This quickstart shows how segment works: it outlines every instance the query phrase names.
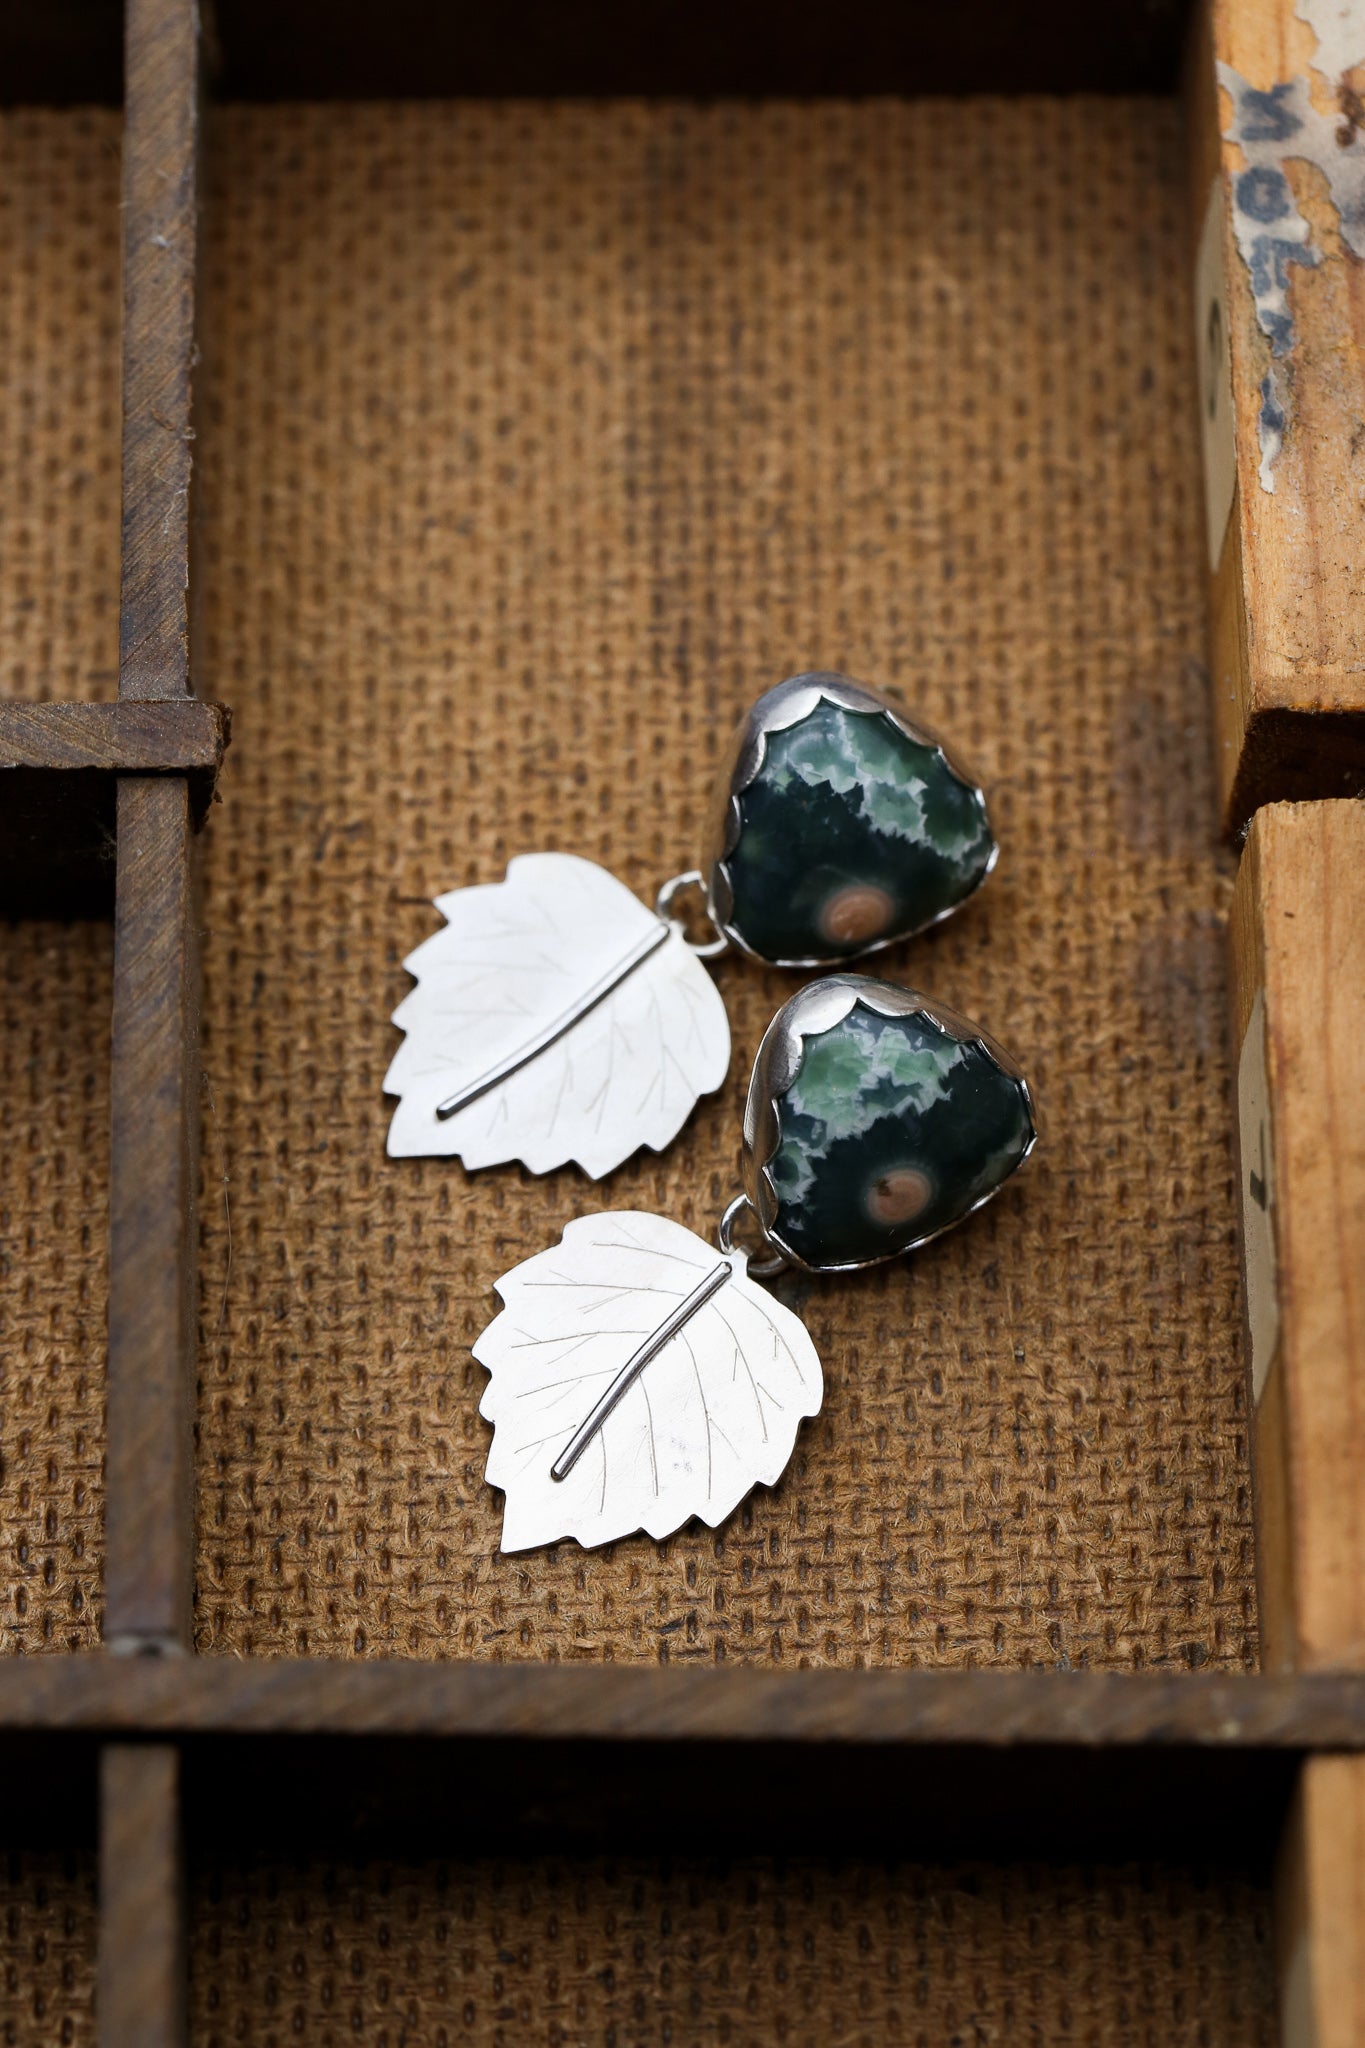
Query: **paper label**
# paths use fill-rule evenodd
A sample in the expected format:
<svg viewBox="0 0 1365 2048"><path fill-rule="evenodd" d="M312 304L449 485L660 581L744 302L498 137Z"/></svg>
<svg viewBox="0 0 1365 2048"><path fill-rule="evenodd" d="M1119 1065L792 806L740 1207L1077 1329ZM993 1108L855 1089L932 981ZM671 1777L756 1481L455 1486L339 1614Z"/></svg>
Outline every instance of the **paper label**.
<svg viewBox="0 0 1365 2048"><path fill-rule="evenodd" d="M1224 203L1221 178L1216 176L1210 189L1199 246L1195 287L1196 337L1208 549L1211 574L1218 569L1232 505L1236 478L1236 454L1233 415L1231 363L1223 250Z"/></svg>
<svg viewBox="0 0 1365 2048"><path fill-rule="evenodd" d="M1278 1343L1280 1318L1278 1306L1274 1219L1272 1136L1266 1063L1264 994L1258 990L1241 1050L1238 1075L1238 1098L1242 1192L1243 1248L1247 1311L1250 1334L1253 1399L1259 1401Z"/></svg>

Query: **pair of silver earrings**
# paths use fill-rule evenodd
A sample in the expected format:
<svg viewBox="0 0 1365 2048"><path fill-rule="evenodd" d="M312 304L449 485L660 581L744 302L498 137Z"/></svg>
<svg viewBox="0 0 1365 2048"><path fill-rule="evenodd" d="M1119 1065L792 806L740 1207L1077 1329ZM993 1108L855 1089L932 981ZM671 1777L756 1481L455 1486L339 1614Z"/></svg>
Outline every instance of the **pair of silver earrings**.
<svg viewBox="0 0 1365 2048"><path fill-rule="evenodd" d="M495 1427L485 1478L506 1494L501 1549L515 1552L571 1536L589 1548L641 1530L661 1539L695 1516L717 1527L757 1483L774 1484L789 1460L800 1421L820 1408L822 1367L803 1323L757 1282L785 1268L847 1272L913 1251L982 1206L1029 1157L1039 1139L1036 1103L1019 1066L976 1024L921 994L852 972L811 981L777 1011L756 1056L744 1119L744 1187L720 1218L715 1248L672 1219L626 1210L572 1220L560 1240L495 1283L504 1307L472 1348L491 1376L479 1410ZM391 1156L458 1155L469 1168L519 1160L538 1173L575 1161L598 1178L645 1145L661 1150L728 1070L730 1041L724 1005L702 962L730 948L777 967L828 968L910 937L949 915L986 880L999 855L982 791L941 742L879 693L839 675L812 672L766 691L744 716L721 774L703 863L663 886L651 912L603 868L572 855L532 854L511 861L505 881L437 898L447 924L404 962L418 983L393 1016L406 1035L383 1085L400 1098L387 1141ZM683 889L701 888L713 937L693 944L674 912ZM745 1218L761 1249L752 1261L735 1236Z"/></svg>

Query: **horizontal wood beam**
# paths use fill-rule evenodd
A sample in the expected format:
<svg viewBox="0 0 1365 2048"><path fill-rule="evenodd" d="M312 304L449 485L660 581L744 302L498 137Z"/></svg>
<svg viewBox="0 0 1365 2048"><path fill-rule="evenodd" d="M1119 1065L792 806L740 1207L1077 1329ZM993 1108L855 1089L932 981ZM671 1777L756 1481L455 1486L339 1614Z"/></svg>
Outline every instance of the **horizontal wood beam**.
<svg viewBox="0 0 1365 2048"><path fill-rule="evenodd" d="M0 912L23 916L105 915L113 904L118 780L125 775L183 787L192 832L201 826L214 799L218 775L229 734L229 715L222 706L185 700L105 703L0 703Z"/></svg>
<svg viewBox="0 0 1365 2048"><path fill-rule="evenodd" d="M820 1845L928 1857L942 1853L1082 1856L1183 1853L1192 1839L1217 1844L1219 1855L1268 1857L1306 1755L1365 1748L1365 1679L981 1672L736 1672L266 1660L71 1658L16 1660L0 1671L0 1740L34 1783L81 1774L90 1751L104 1742L180 1750L188 1839L255 1853L265 1846L397 1854L441 1846L457 1823L462 1838L516 1854L540 1845L646 1848L660 1840L701 1849L759 1839L774 1853Z"/></svg>
<svg viewBox="0 0 1365 2048"><path fill-rule="evenodd" d="M0 774L20 767L63 773L91 771L107 773L182 774L208 779L208 788L200 798L200 811L208 801L228 741L230 716L225 707L196 700L32 703L0 699Z"/></svg>
<svg viewBox="0 0 1365 2048"><path fill-rule="evenodd" d="M1365 1675L1261 1677L1196 1673L1161 1675L975 1671L739 1671L570 1668L529 1663L487 1664L271 1658L120 1659L76 1654L61 1658L0 1660L0 1735L47 1730L152 1737L287 1735L409 1736L448 1740L580 1741L914 1745L1247 1748L1365 1750Z"/></svg>

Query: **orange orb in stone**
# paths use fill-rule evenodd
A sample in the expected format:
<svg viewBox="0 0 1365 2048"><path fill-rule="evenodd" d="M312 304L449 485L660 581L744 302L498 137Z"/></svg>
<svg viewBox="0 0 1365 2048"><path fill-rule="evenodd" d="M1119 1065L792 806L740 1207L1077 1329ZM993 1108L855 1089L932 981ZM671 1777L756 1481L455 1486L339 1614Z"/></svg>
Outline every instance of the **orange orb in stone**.
<svg viewBox="0 0 1365 2048"><path fill-rule="evenodd" d="M926 1173L914 1167L901 1167L888 1170L871 1183L865 1196L865 1208L871 1220L880 1225L889 1227L909 1222L922 1213L929 1203L933 1192L932 1184Z"/></svg>
<svg viewBox="0 0 1365 2048"><path fill-rule="evenodd" d="M885 932L894 915L895 903L887 891L874 884L855 883L842 887L826 900L819 912L819 928L824 938L838 945L867 945Z"/></svg>

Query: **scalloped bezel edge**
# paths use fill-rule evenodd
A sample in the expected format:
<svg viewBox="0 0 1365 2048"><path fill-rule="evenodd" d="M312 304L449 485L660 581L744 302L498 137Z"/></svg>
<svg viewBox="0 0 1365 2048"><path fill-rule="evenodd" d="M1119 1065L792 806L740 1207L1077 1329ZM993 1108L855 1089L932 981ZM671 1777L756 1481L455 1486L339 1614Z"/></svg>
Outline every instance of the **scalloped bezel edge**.
<svg viewBox="0 0 1365 2048"><path fill-rule="evenodd" d="M919 1250L985 1206L1029 1161L1042 1139L1042 1120L1034 1091L1018 1062L983 1028L950 1007L919 992L860 974L835 974L807 985L784 1004L768 1026L755 1058L743 1120L743 1180L764 1241L793 1267L812 1272L850 1272L889 1262ZM769 1169L780 1143L779 1104L798 1074L806 1040L830 1030L860 1004L883 1016L920 1016L958 1042L977 1045L997 1067L1022 1088L1032 1134L1018 1162L997 1186L984 1193L959 1217L893 1251L854 1261L814 1265L791 1248L775 1227L779 1204Z"/></svg>
<svg viewBox="0 0 1365 2048"><path fill-rule="evenodd" d="M837 960L860 958L914 938L951 916L976 894L997 866L1000 852L983 786L936 731L912 719L881 692L836 672L814 671L792 676L760 695L744 716L732 740L710 817L701 866L707 877L707 909L712 922L737 950L766 965L802 969L833 965ZM992 845L984 870L967 894L915 928L873 941L853 954L770 959L751 946L733 924L733 886L728 865L743 829L740 797L759 775L766 753L768 736L800 723L822 700L859 713L886 715L911 742L937 752L949 772L975 795L983 808Z"/></svg>

